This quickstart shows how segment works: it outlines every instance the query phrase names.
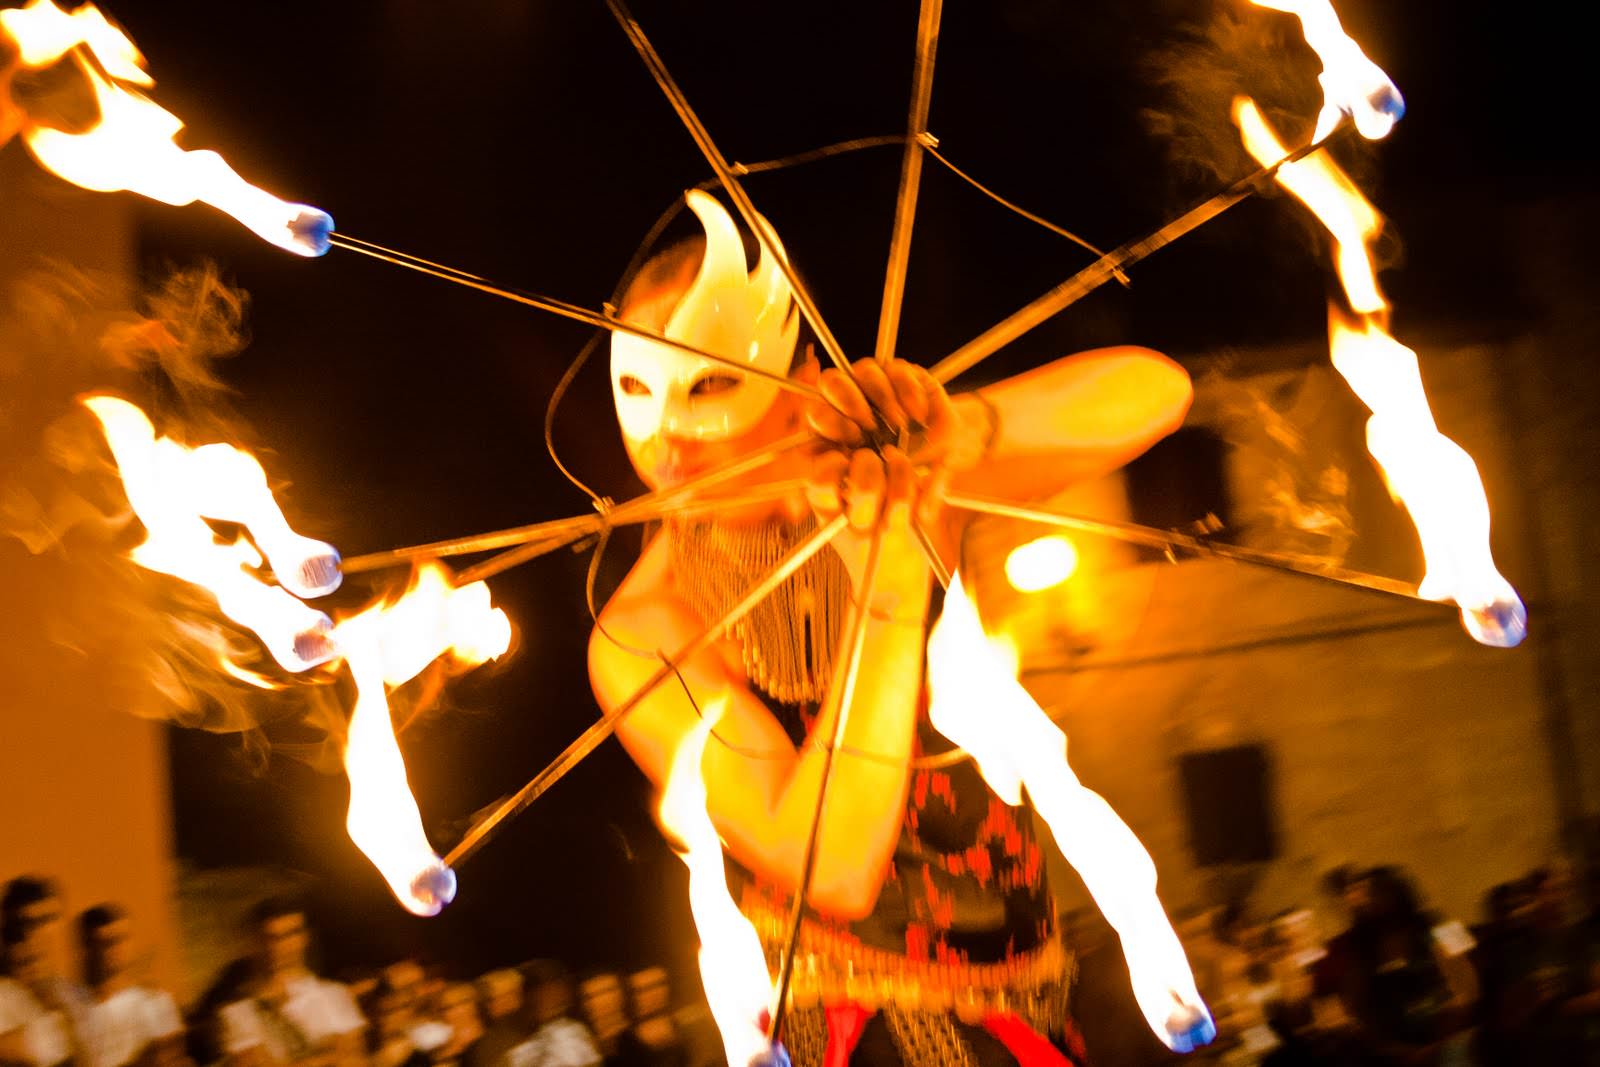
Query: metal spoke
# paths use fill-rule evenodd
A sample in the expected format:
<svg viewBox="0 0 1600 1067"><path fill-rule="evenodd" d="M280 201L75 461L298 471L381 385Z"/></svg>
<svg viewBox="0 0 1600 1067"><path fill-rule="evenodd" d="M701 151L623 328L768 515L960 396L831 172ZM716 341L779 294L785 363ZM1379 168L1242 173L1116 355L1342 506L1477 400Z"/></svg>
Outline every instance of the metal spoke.
<svg viewBox="0 0 1600 1067"><path fill-rule="evenodd" d="M821 527L789 552L766 577L754 584L724 615L674 652L634 694L589 727L545 768L470 830L444 858L445 865L454 868L475 853L506 820L523 811L576 766L613 733L620 721L666 680L675 676L678 664L706 648L830 542L848 523L842 514Z"/></svg>
<svg viewBox="0 0 1600 1067"><path fill-rule="evenodd" d="M355 556L341 562L341 571L346 574L414 563L418 559L445 557L531 544L559 538L558 546L597 532L605 526L650 521L691 495L764 465L780 453L805 445L814 438L803 430L780 439L678 485L644 494L603 514L581 515L481 534Z"/></svg>
<svg viewBox="0 0 1600 1067"><path fill-rule="evenodd" d="M819 390L794 379L675 340L655 331L626 322L607 312L596 311L553 298L508 289L475 275L351 237L340 232L329 237L331 245L473 289L581 323L635 336L771 381L783 389L813 399L823 399Z"/></svg>
<svg viewBox="0 0 1600 1067"><path fill-rule="evenodd" d="M824 350L837 367L848 371L849 363L840 344L824 321L809 291L785 256L778 254L776 233L755 208L732 166L718 148L649 40L622 0L608 0L608 6L644 61L649 71L712 168L736 209L769 256L774 258L789 283L793 296Z"/></svg>
<svg viewBox="0 0 1600 1067"><path fill-rule="evenodd" d="M837 679L829 695L835 716L832 739L824 751L816 805L813 813L782 956L768 1030L769 1040L778 1041L786 1011L787 994L792 978L800 929L816 863L823 813L836 754L842 746L854 691L860 670L868 613L881 553L884 520L880 518L871 539L861 585L857 593L849 627L843 639L847 655L843 679Z"/></svg>
<svg viewBox="0 0 1600 1067"><path fill-rule="evenodd" d="M1452 606L1420 597L1412 585L1399 580L1329 565L1314 557L1293 553L1258 549L1206 540L1192 536L1135 524L1075 516L1039 507L968 494L948 494L944 501L950 506L981 513L1087 532L1166 551L1185 551L1195 555L1222 558L1292 573L1429 605Z"/></svg>
<svg viewBox="0 0 1600 1067"><path fill-rule="evenodd" d="M1115 248L1073 275L1066 281L1004 319L935 364L931 371L937 380L945 384L1112 279L1121 279L1126 269L1226 211L1262 188L1281 168L1319 149L1348 125L1342 125L1322 140L1306 145L1273 164L1261 168L1148 235Z"/></svg>
<svg viewBox="0 0 1600 1067"><path fill-rule="evenodd" d="M919 17L911 98L896 208L885 280L874 358L886 363L895 353L920 182L942 6L942 0L922 0Z"/></svg>

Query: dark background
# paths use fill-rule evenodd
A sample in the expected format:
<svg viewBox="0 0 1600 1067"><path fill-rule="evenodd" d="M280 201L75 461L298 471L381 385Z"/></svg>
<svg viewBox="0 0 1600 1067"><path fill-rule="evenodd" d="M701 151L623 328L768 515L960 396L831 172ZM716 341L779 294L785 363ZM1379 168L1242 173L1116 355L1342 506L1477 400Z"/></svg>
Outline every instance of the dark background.
<svg viewBox="0 0 1600 1067"><path fill-rule="evenodd" d="M122 0L110 10L146 52L162 103L188 120L187 147L216 147L251 181L332 212L342 231L538 292L598 307L658 212L709 172L602 3L199 4ZM224 369L296 525L351 554L583 512L587 500L557 476L540 439L546 398L588 332L527 309L341 251L307 262L269 247L214 211L138 202L145 275L211 258L252 297L250 349ZM281 757L257 771L233 737L174 730L172 755L180 854L199 865L280 863L312 874L325 951L334 964L422 952L467 971L542 954L581 964L686 963L687 918L680 870L652 827L648 784L610 743L462 868L460 899L433 921L407 917L343 835L344 783ZM1374 156L1351 161L1403 240L1385 243L1397 327L1511 335L1538 311L1519 266L1517 211L1530 203L1590 196L1587 59L1574 31L1539 8L1425 2L1339 4L1348 28L1405 91L1411 113ZM1154 85L1150 63L1235 3L952 0L946 3L930 126L949 158L1010 197L1107 248L1155 226L1223 184L1216 176L1176 164L1141 113L1185 108ZM634 12L730 159L753 162L848 138L903 131L916 3L639 3ZM1096 344L1138 342L1199 360L1233 346L1314 340L1323 335L1328 262L1291 203L1250 201L1136 270L1132 290L1105 289L984 365L975 382ZM404 739L413 787L442 852L452 823L518 786L594 718L584 667L583 558L563 552L497 579L492 587L520 630L517 656L457 683L453 711L428 718ZM1084 252L1001 211L929 161L900 337L903 356L934 360L1087 262ZM901 153L879 148L748 181L848 350L870 352ZM615 439L602 360L597 359L564 408L557 444L579 474L619 500L639 490ZM1287 16L1245 10L1280 46L1247 64L1289 75L1280 103L1309 99L1315 67ZM1221 163L1235 157L1223 116L1212 114ZM602 589L626 568L626 543L603 568Z"/></svg>

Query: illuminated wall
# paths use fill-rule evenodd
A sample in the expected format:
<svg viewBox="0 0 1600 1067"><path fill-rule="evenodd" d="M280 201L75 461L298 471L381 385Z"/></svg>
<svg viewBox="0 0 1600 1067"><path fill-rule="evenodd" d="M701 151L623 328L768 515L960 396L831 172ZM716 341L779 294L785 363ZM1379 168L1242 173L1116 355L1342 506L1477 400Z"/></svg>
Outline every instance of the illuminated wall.
<svg viewBox="0 0 1600 1067"><path fill-rule="evenodd" d="M117 901L129 910L148 949L156 980L175 988L177 970L172 909L174 877L164 726L123 713L108 696L95 660L76 651L50 623L52 606L71 577L71 560L58 554L32 555L15 539L0 538L0 805L0 880L25 872L51 875L61 883L69 915L101 901ZM55 259L126 292L133 262L131 220L126 198L80 192L38 171L15 144L0 153L0 313L9 314L19 294L17 279ZM35 458L17 427L31 398L27 383L11 382L0 409L7 420L0 463L12 471ZM0 352L0 371L17 374L16 351Z"/></svg>
<svg viewBox="0 0 1600 1067"><path fill-rule="evenodd" d="M1007 619L1022 639L1026 684L1068 732L1071 763L1085 784L1102 793L1148 846L1160 871L1163 897L1174 912L1207 905L1250 885L1257 914L1317 903L1316 879L1334 864L1400 863L1416 876L1429 902L1451 914L1475 921L1484 891L1553 857L1561 823L1541 662L1548 631L1509 651L1478 646L1461 630L1456 612L1219 560L1160 562L1076 534L1087 561L1062 589L1022 599L991 568L979 593L993 619ZM1300 353L1269 353L1231 365L1228 383L1200 378L1190 425L1210 428L1226 442L1223 475L1231 528L1219 536L1261 546L1311 551L1344 545L1349 566L1403 578L1421 575L1415 536L1366 459L1362 439L1364 414L1336 377ZM1501 568L1536 603L1514 455L1500 421L1491 351L1423 348L1423 368L1441 427L1477 458L1496 514L1495 545ZM1241 745L1262 745L1270 764L1278 856L1267 862L1200 868L1191 845L1179 764L1183 755ZM1072 509L1125 519L1131 514L1118 477L1063 499ZM1038 529L992 522L974 536L993 546L1034 536ZM1066 907L1088 903L1072 876L1056 871ZM1339 516L1342 500L1353 539L1324 523ZM1002 551L969 551L969 559L997 561Z"/></svg>

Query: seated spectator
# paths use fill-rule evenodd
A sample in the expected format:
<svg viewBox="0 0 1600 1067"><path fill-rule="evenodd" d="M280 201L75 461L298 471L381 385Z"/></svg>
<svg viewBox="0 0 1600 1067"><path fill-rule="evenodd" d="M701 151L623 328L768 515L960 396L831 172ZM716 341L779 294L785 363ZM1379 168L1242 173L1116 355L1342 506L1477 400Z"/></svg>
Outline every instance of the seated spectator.
<svg viewBox="0 0 1600 1067"><path fill-rule="evenodd" d="M1348 1019L1347 1053L1373 1065L1402 1064L1421 1066L1437 1064L1468 1021L1468 1009L1477 996L1476 982L1464 965L1470 937L1459 924L1434 924L1422 909L1409 882L1397 869L1381 866L1356 877L1349 888L1355 903L1353 925L1338 945L1339 996Z"/></svg>
<svg viewBox="0 0 1600 1067"><path fill-rule="evenodd" d="M1511 895L1515 908L1494 948L1494 960L1486 968L1486 982L1492 998L1485 1011L1485 1040L1479 1045L1485 1064L1518 1063L1584 1064L1594 1062L1600 1053L1592 1033L1600 1019L1600 950L1591 927L1580 914L1569 868L1562 864L1531 874L1519 892Z"/></svg>
<svg viewBox="0 0 1600 1067"><path fill-rule="evenodd" d="M578 985L578 997L583 1019L594 1036L598 1048L607 1063L617 1062L621 1040L630 1028L626 1000L621 979L616 973L608 971L594 971L582 978Z"/></svg>
<svg viewBox="0 0 1600 1067"><path fill-rule="evenodd" d="M437 1066L459 1063L485 1031L478 1010L476 990L469 983L447 983L439 992L434 1003L434 1014L439 1023L448 1028L449 1035L445 1042L432 1051L431 1060Z"/></svg>
<svg viewBox="0 0 1600 1067"><path fill-rule="evenodd" d="M84 969L85 1001L75 1021L81 1047L80 1067L125 1067L138 1061L144 1067L180 1067L189 1063L184 1043L185 1029L174 998L166 991L138 984L134 973L133 934L130 920L119 907L107 903L83 911L77 922Z"/></svg>
<svg viewBox="0 0 1600 1067"><path fill-rule="evenodd" d="M68 1061L74 1053L70 1014L79 1000L61 971L61 903L53 882L38 877L19 877L8 883L0 897L0 1029L0 1062L49 1067Z"/></svg>
<svg viewBox="0 0 1600 1067"><path fill-rule="evenodd" d="M306 960L309 937L302 909L286 901L268 900L253 912L253 930L257 943L253 971L245 986L245 997L223 1007L219 1014L220 1045L227 1058L239 1067L272 1067L276 1065L302 1064L329 1067L363 1064L366 1022L346 986L320 978L309 969Z"/></svg>
<svg viewBox="0 0 1600 1067"><path fill-rule="evenodd" d="M520 1056L515 1050L511 1056L512 1067L593 1067L603 1062L593 1036L585 1025L573 1017L574 997L571 979L564 966L554 961L541 960L525 965L528 1007L534 1027L533 1035Z"/></svg>
<svg viewBox="0 0 1600 1067"><path fill-rule="evenodd" d="M493 971L482 976L475 985L484 1025L482 1035L467 1049L463 1061L467 1067L509 1067L509 1054L532 1037L532 1029L524 1012L523 977L518 971L506 969Z"/></svg>
<svg viewBox="0 0 1600 1067"><path fill-rule="evenodd" d="M657 965L631 973L628 978L628 990L633 1025L625 1043L630 1063L646 1067L689 1067L689 1044L672 1016L670 987L666 970Z"/></svg>
<svg viewBox="0 0 1600 1067"><path fill-rule="evenodd" d="M418 1024L415 1007L422 980L421 968L407 960L384 968L361 1003L369 1023L369 1062L372 1067L427 1067L430 1061L426 1050L413 1039Z"/></svg>

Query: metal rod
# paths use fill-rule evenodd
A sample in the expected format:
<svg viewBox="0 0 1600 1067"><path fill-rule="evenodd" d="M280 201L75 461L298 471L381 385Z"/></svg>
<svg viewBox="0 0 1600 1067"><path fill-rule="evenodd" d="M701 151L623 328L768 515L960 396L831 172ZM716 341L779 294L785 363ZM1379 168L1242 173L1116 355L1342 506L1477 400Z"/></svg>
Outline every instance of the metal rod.
<svg viewBox="0 0 1600 1067"><path fill-rule="evenodd" d="M942 0L922 0L919 14L911 98L897 200L874 356L881 363L890 360L895 353L923 161L924 141L930 104L942 4Z"/></svg>
<svg viewBox="0 0 1600 1067"><path fill-rule="evenodd" d="M945 384L1112 279L1123 276L1124 270L1226 211L1255 192L1284 165L1290 164L1323 147L1332 137L1347 126L1342 125L1326 137L1294 151L1275 163L1261 168L1148 235L1111 250L1057 286L948 355L931 368L934 378Z"/></svg>
<svg viewBox="0 0 1600 1067"><path fill-rule="evenodd" d="M605 522L599 514L591 514L553 520L482 534L348 557L340 563L341 572L347 575L396 566L408 565L418 560L462 555L561 538L568 542L597 531Z"/></svg>
<svg viewBox="0 0 1600 1067"><path fill-rule="evenodd" d="M860 670L869 606L880 560L884 521L880 518L872 536L861 583L843 645L847 652L845 673L830 694L830 700L837 700L832 739L824 751L816 805L810 826L781 961L768 1030L769 1041L778 1041L786 1011L787 996L793 973L801 925L819 850L820 829L836 753L842 747L851 703Z"/></svg>
<svg viewBox="0 0 1600 1067"><path fill-rule="evenodd" d="M629 323L605 312L596 311L556 299L504 288L478 276L334 232L329 239L332 245L563 317L573 321L646 339L773 382L782 388L811 399L824 399L819 390L795 379L677 341L655 331Z"/></svg>
<svg viewBox="0 0 1600 1067"><path fill-rule="evenodd" d="M848 371L849 363L839 342L824 321L809 291L786 257L778 252L779 243L769 223L759 214L742 186L734 169L718 148L649 40L622 0L608 0L608 6L641 57L650 73L708 162L737 210L768 255L774 258L789 283L793 297L824 350L838 368Z"/></svg>
<svg viewBox="0 0 1600 1067"><path fill-rule="evenodd" d="M842 514L821 527L790 551L765 578L754 584L725 614L681 647L632 696L589 727L545 768L470 830L444 858L444 863L453 868L471 857L506 820L524 810L576 766L615 731L616 725L662 683L676 674L676 664L696 654L717 639L832 540L848 523Z"/></svg>
<svg viewBox="0 0 1600 1067"><path fill-rule="evenodd" d="M934 542L922 522L914 522L913 528L925 560L942 589L948 589L951 579L951 574L940 555Z"/></svg>
<svg viewBox="0 0 1600 1067"><path fill-rule="evenodd" d="M780 453L809 443L814 437L807 431L800 431L761 447L732 462L698 475L678 485L644 494L613 509L608 516L586 515L548 521L482 534L377 552L348 558L341 563L341 573L350 574L392 566L407 565L418 559L461 555L539 542L559 536L569 543L598 530L608 523L614 525L648 520L655 517L665 505L761 466Z"/></svg>
<svg viewBox="0 0 1600 1067"><path fill-rule="evenodd" d="M609 524L613 526L651 521L658 518L743 507L770 501L803 492L809 482L805 479L786 479L764 484L742 493L718 494L692 498L683 503L665 502L649 513L631 511L620 518L613 517ZM555 542L534 542L504 551L460 572L454 580L458 586L495 576L576 540L564 538Z"/></svg>
<svg viewBox="0 0 1600 1067"><path fill-rule="evenodd" d="M947 505L977 512L1088 532L1163 550L1182 550L1198 555L1223 558L1292 573L1400 598L1416 603L1454 607L1419 597L1413 585L1394 579L1323 564L1315 558L1293 553L1271 551L1209 541L1187 535L1134 524L1069 515L1037 507L966 494L949 494L944 498Z"/></svg>

